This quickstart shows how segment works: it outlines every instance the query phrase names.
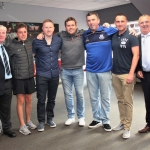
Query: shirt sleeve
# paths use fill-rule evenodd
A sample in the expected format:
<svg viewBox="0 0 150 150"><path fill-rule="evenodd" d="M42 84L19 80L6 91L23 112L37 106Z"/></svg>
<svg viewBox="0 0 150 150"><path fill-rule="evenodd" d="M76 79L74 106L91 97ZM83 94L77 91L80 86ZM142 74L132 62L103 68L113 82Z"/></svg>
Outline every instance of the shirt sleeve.
<svg viewBox="0 0 150 150"><path fill-rule="evenodd" d="M60 37L60 51L62 47L62 39Z"/></svg>
<svg viewBox="0 0 150 150"><path fill-rule="evenodd" d="M131 47L138 46L139 46L139 42L137 37L133 35L130 35L130 41Z"/></svg>
<svg viewBox="0 0 150 150"><path fill-rule="evenodd" d="M109 28L103 27L103 30L108 34L106 35L110 36L116 33L117 31L118 33L118 29L110 26Z"/></svg>
<svg viewBox="0 0 150 150"><path fill-rule="evenodd" d="M36 54L37 50L36 43L36 39L34 39L32 43L32 53Z"/></svg>
<svg viewBox="0 0 150 150"><path fill-rule="evenodd" d="M55 35L59 37L60 37L60 32L57 32Z"/></svg>
<svg viewBox="0 0 150 150"><path fill-rule="evenodd" d="M82 36L82 37L84 48L86 51L85 41L86 31L85 31Z"/></svg>
<svg viewBox="0 0 150 150"><path fill-rule="evenodd" d="M13 54L13 50L10 45L6 46L5 47L6 51L9 57L10 58L11 58Z"/></svg>

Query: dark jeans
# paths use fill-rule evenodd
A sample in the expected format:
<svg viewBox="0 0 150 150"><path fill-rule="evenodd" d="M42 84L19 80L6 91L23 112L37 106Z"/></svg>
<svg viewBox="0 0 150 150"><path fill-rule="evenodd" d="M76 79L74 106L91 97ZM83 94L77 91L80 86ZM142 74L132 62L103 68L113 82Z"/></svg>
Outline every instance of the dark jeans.
<svg viewBox="0 0 150 150"><path fill-rule="evenodd" d="M7 80L5 80L5 90L3 94L3 95L0 96L0 118L2 123L3 131L9 131L11 128L10 115L11 111L11 107L12 93L12 86L11 79Z"/></svg>
<svg viewBox="0 0 150 150"><path fill-rule="evenodd" d="M148 126L150 127L150 72L143 72L144 78L142 79L141 80L142 89L144 93L145 104L146 110L146 121Z"/></svg>
<svg viewBox="0 0 150 150"><path fill-rule="evenodd" d="M48 78L40 76L37 75L36 78L37 95L38 102L37 105L37 111L38 121L40 122L44 122L45 124L45 111L47 114L47 120L52 120L52 119L54 116L54 112L55 100L58 86L59 82L59 76L51 78ZM47 103L45 107L46 97L46 93L47 95Z"/></svg>

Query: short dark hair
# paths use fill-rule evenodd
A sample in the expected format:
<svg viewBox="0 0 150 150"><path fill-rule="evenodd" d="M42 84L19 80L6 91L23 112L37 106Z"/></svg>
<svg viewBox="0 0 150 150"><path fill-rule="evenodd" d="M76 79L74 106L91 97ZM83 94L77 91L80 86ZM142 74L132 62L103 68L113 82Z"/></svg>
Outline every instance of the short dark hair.
<svg viewBox="0 0 150 150"><path fill-rule="evenodd" d="M77 22L76 19L72 17L68 17L65 21L64 24L66 27L66 23L69 21L74 21L77 26Z"/></svg>
<svg viewBox="0 0 150 150"><path fill-rule="evenodd" d="M18 23L15 29L16 33L18 30L18 29L22 28L26 28L27 30L27 25L22 22L21 22L19 23Z"/></svg>
<svg viewBox="0 0 150 150"><path fill-rule="evenodd" d="M115 17L115 21L116 19L116 17L119 16L124 16L127 20L127 16L123 13L118 13Z"/></svg>
<svg viewBox="0 0 150 150"><path fill-rule="evenodd" d="M49 19L45 19L43 22L43 24L47 22L50 22L54 25L53 21Z"/></svg>
<svg viewBox="0 0 150 150"><path fill-rule="evenodd" d="M94 15L99 19L99 17L98 13L97 13L93 11L94 12L88 12L88 15L87 13L86 18L89 16Z"/></svg>

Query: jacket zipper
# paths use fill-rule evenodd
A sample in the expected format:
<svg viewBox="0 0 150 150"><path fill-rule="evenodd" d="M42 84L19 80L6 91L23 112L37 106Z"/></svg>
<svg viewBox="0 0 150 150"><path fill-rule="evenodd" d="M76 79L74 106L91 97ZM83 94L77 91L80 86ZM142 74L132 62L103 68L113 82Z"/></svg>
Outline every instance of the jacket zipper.
<svg viewBox="0 0 150 150"><path fill-rule="evenodd" d="M25 45L24 41L23 44L23 45L25 49L27 55L28 63L28 73L30 79L30 75L29 66L29 59L27 51Z"/></svg>

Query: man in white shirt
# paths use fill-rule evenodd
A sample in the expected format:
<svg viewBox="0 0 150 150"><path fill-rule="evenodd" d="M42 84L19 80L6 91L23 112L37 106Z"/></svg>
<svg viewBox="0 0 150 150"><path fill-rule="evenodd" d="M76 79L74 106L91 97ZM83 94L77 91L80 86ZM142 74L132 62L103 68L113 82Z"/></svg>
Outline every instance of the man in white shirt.
<svg viewBox="0 0 150 150"><path fill-rule="evenodd" d="M138 64L137 70L137 74L141 81L141 84L144 95L146 111L146 126L138 131L140 133L148 133L146 132L150 131L150 16L148 15L142 15L139 19L139 25L141 33L141 35L139 35L140 46L141 54L140 52L141 57Z"/></svg>

